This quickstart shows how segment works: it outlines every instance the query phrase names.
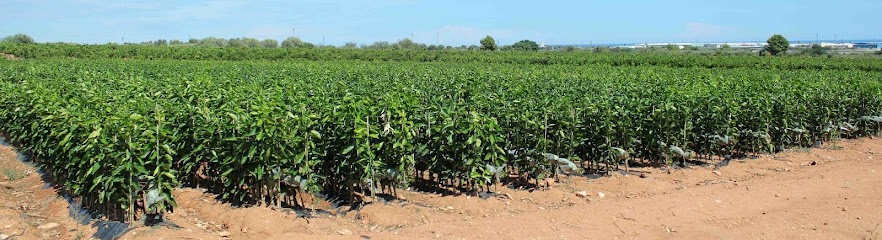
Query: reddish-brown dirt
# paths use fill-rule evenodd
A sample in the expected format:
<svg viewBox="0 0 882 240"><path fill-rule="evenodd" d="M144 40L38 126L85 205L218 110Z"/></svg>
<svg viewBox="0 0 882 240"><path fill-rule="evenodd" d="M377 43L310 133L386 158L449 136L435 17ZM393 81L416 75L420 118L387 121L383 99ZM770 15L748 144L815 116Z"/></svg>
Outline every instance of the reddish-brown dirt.
<svg viewBox="0 0 882 240"><path fill-rule="evenodd" d="M298 218L295 213L266 207L237 208L215 201L215 196L196 189L178 189L175 194L179 205L175 213L167 214L168 219L183 228L141 227L129 231L123 239L367 239L882 239L882 139L859 139L840 142L838 146L819 149L796 149L754 159L734 161L724 168L695 167L668 172L654 168L634 168L629 176L617 175L592 180L578 176L554 185L550 190L536 191L498 189L507 195L484 200L477 197L440 195L407 191L399 191L405 202L369 204L361 210L335 216L324 215L308 219ZM55 196L53 191L30 185L42 185L35 173L13 182L1 177L4 186L0 214L0 233L26 232L21 238L75 238L77 233L90 233L88 227L77 227L67 217L66 203ZM15 207L23 202L34 205L28 213L39 214L61 224L57 234L48 236L35 227L48 222L39 218L23 218L21 207ZM1 148L3 166L17 162L9 160L13 154L8 148ZM41 199L56 199L40 206ZM588 194L584 198L576 194L582 191Z"/></svg>
<svg viewBox="0 0 882 240"><path fill-rule="evenodd" d="M94 231L90 226L78 225L76 221L69 217L68 204L53 188L45 188L46 184L34 168L21 162L13 149L7 146L0 146L0 239L10 238L15 239L74 239L91 236Z"/></svg>

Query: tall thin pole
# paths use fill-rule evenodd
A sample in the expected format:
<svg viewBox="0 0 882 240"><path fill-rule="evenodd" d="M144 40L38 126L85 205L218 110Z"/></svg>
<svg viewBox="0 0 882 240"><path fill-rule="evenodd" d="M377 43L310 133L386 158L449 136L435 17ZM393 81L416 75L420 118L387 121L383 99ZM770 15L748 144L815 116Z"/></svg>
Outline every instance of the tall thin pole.
<svg viewBox="0 0 882 240"><path fill-rule="evenodd" d="M411 37L410 40L413 41L414 39L414 35L415 34L411 33Z"/></svg>
<svg viewBox="0 0 882 240"><path fill-rule="evenodd" d="M296 35L296 28L292 28L292 37L295 37Z"/></svg>
<svg viewBox="0 0 882 240"><path fill-rule="evenodd" d="M322 36L322 44L324 47L325 43L325 36Z"/></svg>

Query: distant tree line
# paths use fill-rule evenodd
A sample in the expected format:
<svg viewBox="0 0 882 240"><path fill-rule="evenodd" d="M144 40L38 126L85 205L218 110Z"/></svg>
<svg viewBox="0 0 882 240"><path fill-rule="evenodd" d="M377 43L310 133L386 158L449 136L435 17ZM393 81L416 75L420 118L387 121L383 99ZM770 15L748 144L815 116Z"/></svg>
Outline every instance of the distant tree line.
<svg viewBox="0 0 882 240"><path fill-rule="evenodd" d="M336 48L338 46L326 45L318 45L304 41L297 37L289 37L285 39L280 43L274 39L265 39L261 40L254 38L242 37L244 38L229 38L208 37L200 39L196 38L191 38L186 41L175 39L160 39L135 43L122 43L129 45L186 46L224 47L247 48ZM493 51L497 50L514 51L535 51L539 50L539 46L536 42L529 40L523 40L511 45L498 47L495 41L491 36L487 36L479 41L480 45L464 45L456 46L419 43L407 38L398 40L397 42L377 41L371 44L364 44L360 45L354 42L347 42L339 48L347 49L395 49L418 50L486 50ZM2 38L2 42L27 44L35 42L33 38L25 34L16 34ZM119 43L110 42L109 45L115 45Z"/></svg>
<svg viewBox="0 0 882 240"><path fill-rule="evenodd" d="M347 42L339 48L350 49L384 49L427 50L473 50L496 51L536 51L543 49L535 41L524 39L511 45L499 46L494 38L488 35L477 42L481 45L466 45L454 46L419 43L407 38L398 40L397 42L377 41L371 44L364 44L360 45L354 42ZM248 48L337 48L339 47L331 45L318 45L304 41L297 37L288 37L280 43L274 39L260 39L246 37L229 39L213 37L208 37L200 39L194 38L184 41L175 39L171 40L163 39L138 43L123 43L131 45L194 46L217 47ZM777 34L767 40L768 45L761 51L759 55L781 55L789 51L789 41L781 35ZM0 42L7 43L28 44L37 43L31 36L19 33L1 38ZM800 55L819 56L829 55L830 48L816 44L796 54ZM596 53L615 52L630 52L636 50L627 48L609 47L596 47L587 49ZM732 51L729 45L724 44L714 52L703 52L700 54L711 55L720 55L741 54ZM555 50L570 52L580 50L579 48L570 46L554 49ZM679 52L681 46L669 45L663 49L673 52ZM683 49L693 52L700 51L697 47L690 46ZM640 49L639 51L657 51L654 49ZM875 54L882 55L882 49ZM112 46L118 43L107 43Z"/></svg>

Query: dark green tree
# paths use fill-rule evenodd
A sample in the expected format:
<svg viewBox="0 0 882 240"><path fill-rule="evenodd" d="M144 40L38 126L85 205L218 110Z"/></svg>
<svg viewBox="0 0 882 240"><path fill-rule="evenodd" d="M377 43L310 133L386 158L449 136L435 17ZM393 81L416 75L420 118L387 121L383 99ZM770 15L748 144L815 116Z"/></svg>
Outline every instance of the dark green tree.
<svg viewBox="0 0 882 240"><path fill-rule="evenodd" d="M514 50L529 51L535 51L539 50L539 46L536 42L529 40L522 40L512 45L512 49Z"/></svg>
<svg viewBox="0 0 882 240"><path fill-rule="evenodd" d="M393 44L394 46L392 47L399 49L417 49L424 48L421 45L414 42L410 39L406 38L402 39L397 42Z"/></svg>
<svg viewBox="0 0 882 240"><path fill-rule="evenodd" d="M827 54L830 49L829 47L823 47L819 44L813 44L810 48L803 51L804 54L809 55L815 56L819 56Z"/></svg>
<svg viewBox="0 0 882 240"><path fill-rule="evenodd" d="M768 44L765 49L772 55L775 56L786 53L789 47L789 42L786 38L779 34L775 34L767 40Z"/></svg>
<svg viewBox="0 0 882 240"><path fill-rule="evenodd" d="M483 50L495 51L497 48L496 42L494 38L488 35L486 37L480 40L481 48Z"/></svg>
<svg viewBox="0 0 882 240"><path fill-rule="evenodd" d="M261 47L261 41L255 38L242 38L241 40L244 46L250 48L256 48Z"/></svg>
<svg viewBox="0 0 882 240"><path fill-rule="evenodd" d="M373 43L373 44L365 46L364 48L369 49L391 49L393 46L389 42L385 41L377 41Z"/></svg>
<svg viewBox="0 0 882 240"><path fill-rule="evenodd" d="M8 36L2 39L2 42L12 43L31 44L36 42L28 35L19 33L14 35Z"/></svg>
<svg viewBox="0 0 882 240"><path fill-rule="evenodd" d="M208 37L199 41L199 44L203 46L207 46L222 47L226 45L227 43L226 39L220 38L212 37Z"/></svg>
<svg viewBox="0 0 882 240"><path fill-rule="evenodd" d="M282 42L281 46L287 48L312 48L315 46L311 43L305 42L300 39L301 38L295 37L289 37Z"/></svg>
<svg viewBox="0 0 882 240"><path fill-rule="evenodd" d="M261 47L266 48L274 48L278 47L278 41L277 41L273 39L265 39L260 42Z"/></svg>

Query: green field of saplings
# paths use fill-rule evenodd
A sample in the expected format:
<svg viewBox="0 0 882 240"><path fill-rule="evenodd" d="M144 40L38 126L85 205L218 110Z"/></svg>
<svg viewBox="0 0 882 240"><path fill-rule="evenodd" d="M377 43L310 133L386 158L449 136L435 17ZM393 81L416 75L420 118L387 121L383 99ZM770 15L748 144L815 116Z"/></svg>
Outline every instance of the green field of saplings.
<svg viewBox="0 0 882 240"><path fill-rule="evenodd" d="M507 185L541 186L540 180L555 176L604 173L639 164L669 168L689 162L713 162L721 159L774 152L793 147L809 147L821 142L879 134L882 116L882 62L864 59L726 57L637 54L517 53L306 50L297 53L315 57L286 57L290 50L183 49L142 47L126 60L110 47L65 47L46 45L6 46L3 51L27 58L19 61L0 61L0 132L27 153L69 193L80 198L86 207L119 219L131 214L139 204L151 212L171 211L176 205L172 190L180 186L202 186L237 204L266 204L304 207L301 194L321 194L351 200L362 194L391 194L393 187L442 188L467 195ZM222 56L241 52L247 61ZM202 54L222 57L194 57L184 54ZM81 59L68 54L83 54Z"/></svg>

